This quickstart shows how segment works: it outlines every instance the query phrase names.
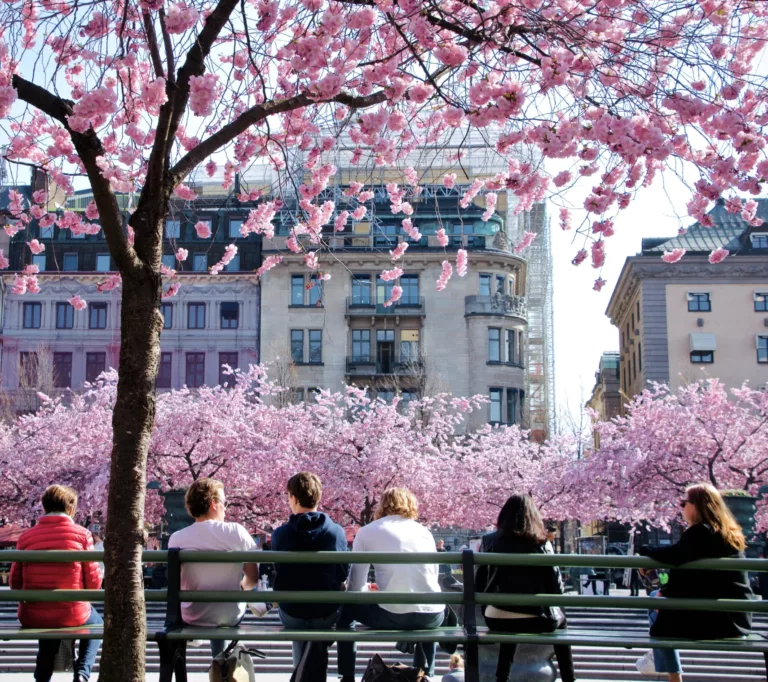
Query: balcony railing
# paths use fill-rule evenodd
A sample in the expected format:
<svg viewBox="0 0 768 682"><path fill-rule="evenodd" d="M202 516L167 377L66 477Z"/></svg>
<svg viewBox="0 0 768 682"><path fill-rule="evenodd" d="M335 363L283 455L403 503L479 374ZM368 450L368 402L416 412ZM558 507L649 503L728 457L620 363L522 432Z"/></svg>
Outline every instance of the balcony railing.
<svg viewBox="0 0 768 682"><path fill-rule="evenodd" d="M423 297L403 299L387 307L384 306L384 301L378 302L372 300L368 302L362 302L358 299L351 297L347 297L346 302L346 316L425 316L425 302Z"/></svg>
<svg viewBox="0 0 768 682"><path fill-rule="evenodd" d="M335 233L327 236L328 247L332 250L373 251L385 251L394 249L400 241L408 241L409 249L430 248L441 248L435 235L424 235L418 242L396 235L366 234L360 235ZM483 249L492 247L494 235L450 235L449 248Z"/></svg>
<svg viewBox="0 0 768 682"><path fill-rule="evenodd" d="M492 296L474 295L465 297L465 316L474 316L478 315L512 317L527 321L527 301L525 297L521 296L512 296L497 294Z"/></svg>
<svg viewBox="0 0 768 682"><path fill-rule="evenodd" d="M365 376L383 375L386 376L390 375L407 376L416 374L422 368L422 363L421 359L410 359L402 357L396 359L386 360L378 359L372 356L347 356L346 363L346 375Z"/></svg>

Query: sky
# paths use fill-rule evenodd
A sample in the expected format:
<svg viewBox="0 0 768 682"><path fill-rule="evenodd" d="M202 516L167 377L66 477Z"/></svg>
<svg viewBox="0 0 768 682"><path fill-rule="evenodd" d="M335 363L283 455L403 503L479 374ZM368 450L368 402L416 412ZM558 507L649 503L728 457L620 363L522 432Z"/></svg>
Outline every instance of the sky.
<svg viewBox="0 0 768 682"><path fill-rule="evenodd" d="M600 276L608 282L600 293L593 291L592 286L600 271L593 269L589 257L576 268L570 261L579 249L585 248L583 237L562 230L559 225L559 204L580 207L590 187L598 183L599 176L594 176L548 205L552 234L556 405L558 416L569 410L572 415L578 414L579 408L591 395L601 354L605 351L619 351L619 331L610 322L605 312L626 258L639 253L643 237L674 237L679 227L692 225L696 221L687 216L685 205L690 197L690 191L670 172L665 172L652 187L641 189L633 203L615 219L616 234L606 240L606 261ZM573 210L573 225L577 226L585 214L584 210Z"/></svg>

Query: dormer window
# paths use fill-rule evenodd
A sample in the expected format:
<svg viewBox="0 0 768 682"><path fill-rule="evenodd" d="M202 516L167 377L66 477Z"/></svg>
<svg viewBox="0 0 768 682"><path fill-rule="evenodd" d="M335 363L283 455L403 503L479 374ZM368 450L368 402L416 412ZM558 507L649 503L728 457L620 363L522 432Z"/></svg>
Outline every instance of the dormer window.
<svg viewBox="0 0 768 682"><path fill-rule="evenodd" d="M753 233L750 235L751 243L751 247L754 249L768 249L768 233Z"/></svg>

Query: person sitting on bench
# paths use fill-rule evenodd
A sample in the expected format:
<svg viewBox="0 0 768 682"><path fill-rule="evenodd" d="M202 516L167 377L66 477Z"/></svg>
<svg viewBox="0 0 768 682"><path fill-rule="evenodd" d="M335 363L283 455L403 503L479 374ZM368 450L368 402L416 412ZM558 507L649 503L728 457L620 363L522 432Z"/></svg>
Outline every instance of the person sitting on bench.
<svg viewBox="0 0 768 682"><path fill-rule="evenodd" d="M91 532L73 521L77 509L78 495L73 488L52 484L43 493L42 504L45 515L40 518L35 526L22 533L17 544L17 550L71 550L88 551L94 549ZM103 577L98 562L84 561L69 563L12 563L10 578L11 589L23 590L28 589L44 590L61 589L100 589ZM35 628L60 628L103 624L102 616L87 602L66 602L56 603L23 601L19 603L18 617L23 627ZM52 679L55 657L62 641L55 639L40 639L34 675L36 682L47 682ZM74 682L88 682L100 645L99 639L81 639L74 667Z"/></svg>
<svg viewBox="0 0 768 682"><path fill-rule="evenodd" d="M246 529L241 524L225 521L227 505L223 485L220 481L209 478L201 478L191 484L185 495L185 506L195 522L189 526L172 534L169 540L169 549L178 548L184 550L248 551L256 549L256 544ZM245 590L253 590L258 584L258 565L255 561L251 563L184 563L181 567L181 590L236 590L241 587ZM181 607L182 618L185 624L200 627L236 627L245 615L245 596L243 602L210 603L202 602L182 602ZM211 652L214 658L226 648L226 640L210 640Z"/></svg>

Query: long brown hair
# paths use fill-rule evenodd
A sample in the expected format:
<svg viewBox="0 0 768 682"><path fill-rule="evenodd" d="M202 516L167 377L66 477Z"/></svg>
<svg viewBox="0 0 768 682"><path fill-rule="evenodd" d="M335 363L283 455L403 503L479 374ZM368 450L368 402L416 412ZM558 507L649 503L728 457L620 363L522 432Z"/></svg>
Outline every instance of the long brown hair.
<svg viewBox="0 0 768 682"><path fill-rule="evenodd" d="M700 522L711 526L714 531L723 537L727 544L740 551L745 550L746 542L742 530L731 513L717 489L709 483L700 483L687 487L686 492L686 499L695 506Z"/></svg>
<svg viewBox="0 0 768 682"><path fill-rule="evenodd" d="M543 522L539 512L532 498L526 494L517 494L510 496L500 511L497 522L497 528L502 537L509 539L515 537L542 544L546 541L546 534Z"/></svg>

